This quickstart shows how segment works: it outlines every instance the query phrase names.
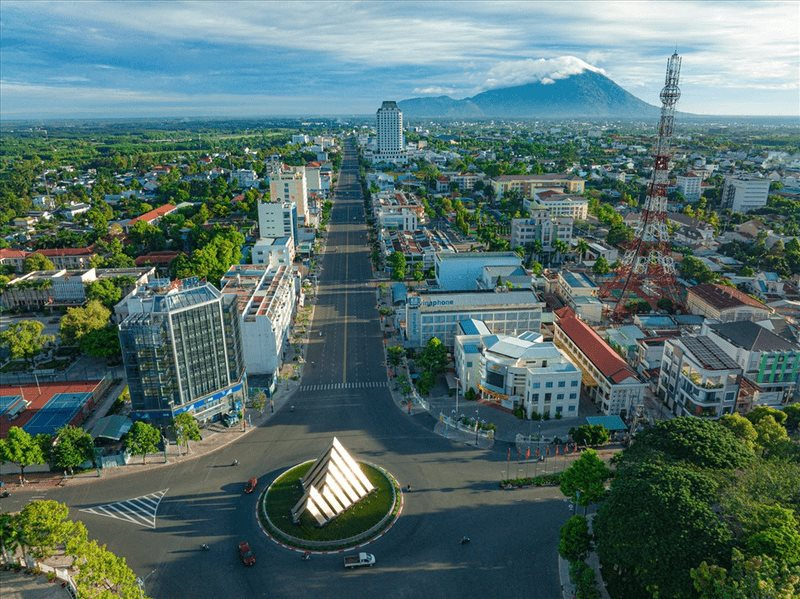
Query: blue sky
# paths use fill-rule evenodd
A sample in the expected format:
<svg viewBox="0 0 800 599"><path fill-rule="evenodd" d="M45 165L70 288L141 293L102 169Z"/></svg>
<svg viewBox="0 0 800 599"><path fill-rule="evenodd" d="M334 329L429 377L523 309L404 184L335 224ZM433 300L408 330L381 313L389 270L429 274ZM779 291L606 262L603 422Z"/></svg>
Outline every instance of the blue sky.
<svg viewBox="0 0 800 599"><path fill-rule="evenodd" d="M445 94L460 98L494 87L567 76L587 68L600 70L644 101L657 104L667 58L676 48L683 57L680 110L701 114L800 115L800 3L794 2L312 2L4 2L0 17L0 115L3 119L61 117L242 116L321 114L365 114L374 112L381 100Z"/></svg>

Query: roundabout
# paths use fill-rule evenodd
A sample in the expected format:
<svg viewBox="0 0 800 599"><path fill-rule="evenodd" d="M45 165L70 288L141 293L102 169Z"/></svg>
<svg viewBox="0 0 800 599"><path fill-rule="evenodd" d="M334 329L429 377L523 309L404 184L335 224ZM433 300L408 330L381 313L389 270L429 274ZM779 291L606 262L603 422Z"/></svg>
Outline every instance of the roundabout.
<svg viewBox="0 0 800 599"><path fill-rule="evenodd" d="M292 509L304 495L302 480L315 464L310 460L290 468L275 479L258 500L258 517L263 529L270 538L282 545L292 549L322 552L343 550L363 545L380 536L394 524L402 509L402 495L398 482L389 472L375 465L362 462L357 463L374 488L368 494L323 526L319 525L309 513L304 512L296 523L292 515Z"/></svg>

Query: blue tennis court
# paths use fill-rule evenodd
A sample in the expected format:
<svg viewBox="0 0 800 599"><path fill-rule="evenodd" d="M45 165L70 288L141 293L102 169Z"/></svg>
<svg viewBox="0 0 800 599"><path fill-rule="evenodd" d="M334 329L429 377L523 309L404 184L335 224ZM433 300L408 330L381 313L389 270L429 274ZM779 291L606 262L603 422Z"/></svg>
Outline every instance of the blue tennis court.
<svg viewBox="0 0 800 599"><path fill-rule="evenodd" d="M66 424L70 423L86 402L92 397L92 393L83 392L79 393L57 393L22 427L31 435L42 433L51 434Z"/></svg>
<svg viewBox="0 0 800 599"><path fill-rule="evenodd" d="M21 395L13 395L9 396L0 396L0 416L4 415L8 411L18 402L23 399Z"/></svg>

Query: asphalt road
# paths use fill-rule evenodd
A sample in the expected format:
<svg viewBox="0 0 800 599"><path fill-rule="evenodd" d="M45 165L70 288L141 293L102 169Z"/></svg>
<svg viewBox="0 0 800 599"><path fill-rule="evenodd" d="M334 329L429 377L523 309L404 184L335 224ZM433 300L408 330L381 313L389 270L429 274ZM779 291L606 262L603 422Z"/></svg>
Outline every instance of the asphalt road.
<svg viewBox="0 0 800 599"><path fill-rule="evenodd" d="M367 388L358 383L386 382L381 335L375 301L354 146L349 140L337 188L310 344L301 390L291 399L296 409L283 408L271 421L226 448L186 463L46 492L46 497L66 502L94 536L126 560L144 581L147 594L158 599L252 597L480 597L493 596L553 599L559 596L556 550L558 529L569 513L557 489L499 491L497 481L506 465L506 448L486 452L456 444L431 433L433 423L429 415L409 416L396 407L386 386ZM318 456L335 434L356 457L382 465L413 490L405 496L403 513L392 529L365 549L376 554L377 567L344 571L340 555L316 555L309 561L301 561L299 554L279 547L259 532L255 512L258 494L244 495L241 490L248 477L259 476L259 492L289 465ZM158 508L155 529L79 510L105 503L118 501L167 490ZM236 544L248 539L257 556L257 565L248 569L238 562ZM342 389L304 391L330 383L347 384ZM463 547L458 540L466 533L473 541ZM211 551L200 551L201 543L209 543ZM25 500L24 494L16 493L15 502ZM235 457L241 462L237 468L230 465Z"/></svg>

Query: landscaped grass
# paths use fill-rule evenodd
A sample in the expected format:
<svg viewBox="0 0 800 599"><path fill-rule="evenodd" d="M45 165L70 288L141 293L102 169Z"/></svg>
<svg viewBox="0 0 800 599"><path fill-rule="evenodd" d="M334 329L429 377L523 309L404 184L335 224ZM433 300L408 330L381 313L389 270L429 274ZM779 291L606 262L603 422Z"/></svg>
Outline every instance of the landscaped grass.
<svg viewBox="0 0 800 599"><path fill-rule="evenodd" d="M22 372L30 369L30 365L23 361L11 361L6 364L0 368L0 372L7 373Z"/></svg>
<svg viewBox="0 0 800 599"><path fill-rule="evenodd" d="M265 499L265 506L271 521L280 531L297 538L312 541L335 541L350 538L371 528L392 510L393 506L392 482L382 473L374 467L361 463L362 471L377 489L360 501L344 513L322 527L316 526L316 521L307 513L302 514L299 525L293 523L290 511L302 496L302 489L299 481L312 466L313 461L293 468L277 479L270 489Z"/></svg>

